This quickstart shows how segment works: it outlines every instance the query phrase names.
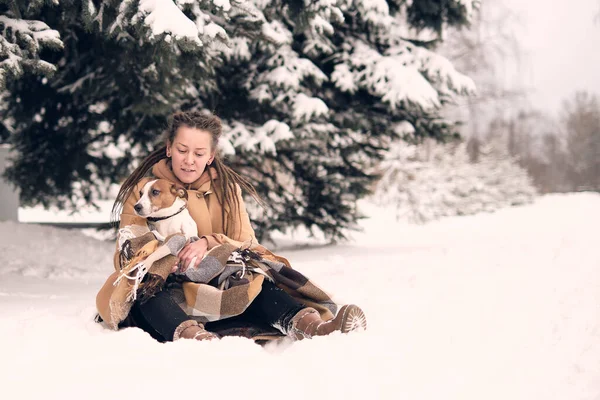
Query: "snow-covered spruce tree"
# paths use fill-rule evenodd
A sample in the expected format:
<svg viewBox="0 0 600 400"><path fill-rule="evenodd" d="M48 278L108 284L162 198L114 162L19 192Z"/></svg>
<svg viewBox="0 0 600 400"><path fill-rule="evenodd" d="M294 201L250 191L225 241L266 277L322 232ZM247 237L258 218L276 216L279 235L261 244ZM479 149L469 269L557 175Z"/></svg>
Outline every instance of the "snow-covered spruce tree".
<svg viewBox="0 0 600 400"><path fill-rule="evenodd" d="M198 106L216 110L229 126L227 148L236 167L252 179L271 207L266 214L255 213L254 220L266 231L300 225L320 230L330 238L343 237L342 228L353 227L360 216L355 201L368 193L376 177L372 170L385 154L391 140L401 137L394 127L401 122L411 125L417 136L441 140L455 133L454 124L440 117L439 107L456 96L473 90L472 81L456 71L448 61L431 50L446 25L465 25L472 10L472 1L386 1L382 0L312 1L255 0L254 4L265 19L263 29L276 43L248 38L235 38L227 61L217 72L217 94L198 102ZM416 36L413 27L422 28L431 40L427 42L421 40L426 35Z"/></svg>
<svg viewBox="0 0 600 400"><path fill-rule="evenodd" d="M84 0L61 0L58 5L48 2L30 11L29 19L40 19L59 32L65 47L64 52L49 54L47 60L59 68L51 79L33 76L10 83L11 99L2 120L12 122L12 142L20 155L7 175L20 186L23 202L54 202L77 198L93 199L104 194L101 190L125 176L132 159L146 154L164 125L165 117L174 109L198 108L216 112L228 124L223 149L232 155L231 162L253 180L271 208L257 219L259 232L301 225L321 230L330 238L342 237L343 228L352 227L359 216L354 201L367 193L373 180L372 167L383 157L391 140L400 137L394 128L398 122L410 123L418 136L442 139L455 133L453 123L439 116L438 108L456 95L472 90L472 81L456 72L449 62L432 51L447 25L465 25L476 1L468 0L338 0L301 1L281 0ZM423 30L416 36L414 27Z"/></svg>
<svg viewBox="0 0 600 400"><path fill-rule="evenodd" d="M18 10L25 19L40 20L60 33L64 48L63 52L42 53L43 58L58 69L51 79L32 71L21 79L7 84L10 95L1 120L10 122L11 142L19 155L7 172L7 176L20 187L22 203L62 204L83 199L89 201L105 196L107 188L128 173L132 157L142 157L150 151L164 127L166 115L197 98L199 91L210 92L209 86L213 85L214 64L219 62L221 51L217 48L227 40L227 34L217 22L219 17L224 19L233 6L226 1L179 1L180 7L171 0L84 0L60 0L60 2L39 1L36 8L19 1Z"/></svg>
<svg viewBox="0 0 600 400"><path fill-rule="evenodd" d="M52 49L57 50L62 49L63 45L58 31L52 29L44 22L34 19L28 19L29 16L33 15L46 3L58 4L58 0L49 1L43 0L32 0L27 2L14 0L0 0L0 91L5 88L7 80L21 78L25 72L48 76L52 75L56 70L56 66L40 57L41 53L45 49Z"/></svg>
<svg viewBox="0 0 600 400"><path fill-rule="evenodd" d="M437 143L429 140L417 145L405 142L396 142L381 165L382 175L373 197L378 204L396 206L397 217L416 223L423 223L446 216L469 215L481 212L490 212L503 207L530 203L536 194L533 184L525 169L519 166L517 160L508 154L506 143L496 141L482 145L478 162L471 163L465 142Z"/></svg>

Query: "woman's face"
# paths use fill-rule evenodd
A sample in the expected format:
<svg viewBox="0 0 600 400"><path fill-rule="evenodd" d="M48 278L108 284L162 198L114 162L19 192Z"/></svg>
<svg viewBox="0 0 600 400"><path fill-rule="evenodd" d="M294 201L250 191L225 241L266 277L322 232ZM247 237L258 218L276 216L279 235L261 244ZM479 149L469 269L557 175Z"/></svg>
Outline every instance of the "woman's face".
<svg viewBox="0 0 600 400"><path fill-rule="evenodd" d="M197 180L201 176L205 169L207 164L210 164L214 158L214 151L212 148L212 137L209 132L198 129L185 126L180 126L177 131L173 143L167 142L167 156L171 156L172 165L172 169L176 177L183 183L191 183Z"/></svg>

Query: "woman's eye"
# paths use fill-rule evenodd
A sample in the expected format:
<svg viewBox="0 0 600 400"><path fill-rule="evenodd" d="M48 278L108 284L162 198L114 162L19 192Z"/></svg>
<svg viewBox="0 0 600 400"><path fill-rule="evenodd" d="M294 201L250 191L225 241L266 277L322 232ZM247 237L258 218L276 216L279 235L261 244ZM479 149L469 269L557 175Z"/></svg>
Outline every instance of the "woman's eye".
<svg viewBox="0 0 600 400"><path fill-rule="evenodd" d="M197 157L202 157L205 155L203 154L196 154Z"/></svg>
<svg viewBox="0 0 600 400"><path fill-rule="evenodd" d="M187 152L184 150L179 150L178 149L179 153L183 154Z"/></svg>
<svg viewBox="0 0 600 400"><path fill-rule="evenodd" d="M158 196L160 192L158 190L154 189L153 191L152 189L152 195L154 196Z"/></svg>

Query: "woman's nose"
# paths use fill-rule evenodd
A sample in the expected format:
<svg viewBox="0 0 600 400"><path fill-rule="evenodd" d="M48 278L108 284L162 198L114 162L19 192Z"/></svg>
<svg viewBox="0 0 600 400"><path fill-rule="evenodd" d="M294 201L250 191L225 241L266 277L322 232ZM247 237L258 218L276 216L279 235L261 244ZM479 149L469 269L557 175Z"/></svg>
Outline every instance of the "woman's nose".
<svg viewBox="0 0 600 400"><path fill-rule="evenodd" d="M185 160L188 165L192 165L194 162L194 158L192 153L190 152L189 152L186 157Z"/></svg>

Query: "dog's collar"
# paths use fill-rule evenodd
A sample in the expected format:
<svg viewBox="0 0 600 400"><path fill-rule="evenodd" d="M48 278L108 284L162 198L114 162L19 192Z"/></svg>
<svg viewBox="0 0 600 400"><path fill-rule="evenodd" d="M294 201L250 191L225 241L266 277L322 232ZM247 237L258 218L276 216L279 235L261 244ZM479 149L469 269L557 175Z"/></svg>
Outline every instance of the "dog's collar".
<svg viewBox="0 0 600 400"><path fill-rule="evenodd" d="M180 213L184 210L186 209L186 205L184 204L178 211L173 214L169 216L161 217L147 217L146 219L151 222L157 222L163 220L168 219Z"/></svg>

